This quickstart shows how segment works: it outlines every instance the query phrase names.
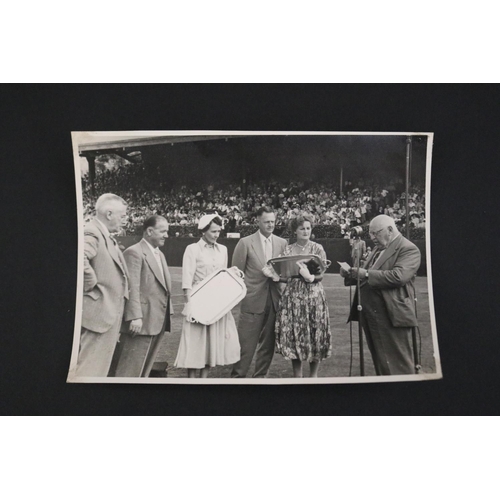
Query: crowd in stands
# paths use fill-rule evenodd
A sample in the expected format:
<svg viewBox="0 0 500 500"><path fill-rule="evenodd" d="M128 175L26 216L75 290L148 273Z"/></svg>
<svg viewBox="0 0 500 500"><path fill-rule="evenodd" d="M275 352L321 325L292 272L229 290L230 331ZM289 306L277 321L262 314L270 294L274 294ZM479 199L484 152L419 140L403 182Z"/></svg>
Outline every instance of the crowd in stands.
<svg viewBox="0 0 500 500"><path fill-rule="evenodd" d="M246 198L241 185L218 183L201 187L181 186L173 188L149 178L143 167L135 165L128 167L100 172L96 175L95 183L96 195L111 192L123 197L129 205L128 211L129 219L126 229L128 233L141 224L146 216L155 213L165 216L171 225L188 226L196 225L201 215L216 211L228 221L228 232L239 226L254 225L257 208L266 205L275 208L277 213L276 226L284 226L300 212L306 212L313 215L316 224L327 226L340 225L342 235L347 235L349 228L367 222L379 214L386 214L394 218L398 225L406 225L405 194L403 179L392 179L383 184L372 180L360 179L355 182L346 181L341 196L337 185L325 182L291 181L263 181L249 183ZM409 199L410 228L425 228L425 192L422 186L411 187ZM85 221L95 214L89 178L86 174L82 179Z"/></svg>

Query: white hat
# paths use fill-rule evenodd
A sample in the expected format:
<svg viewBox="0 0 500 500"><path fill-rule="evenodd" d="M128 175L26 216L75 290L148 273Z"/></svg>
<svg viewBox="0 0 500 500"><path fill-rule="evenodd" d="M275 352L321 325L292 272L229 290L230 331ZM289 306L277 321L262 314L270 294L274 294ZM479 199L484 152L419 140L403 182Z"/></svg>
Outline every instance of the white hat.
<svg viewBox="0 0 500 500"><path fill-rule="evenodd" d="M218 212L214 212L216 213L203 215L200 219L198 223L198 228L199 230L203 229L209 225L214 218L219 217Z"/></svg>

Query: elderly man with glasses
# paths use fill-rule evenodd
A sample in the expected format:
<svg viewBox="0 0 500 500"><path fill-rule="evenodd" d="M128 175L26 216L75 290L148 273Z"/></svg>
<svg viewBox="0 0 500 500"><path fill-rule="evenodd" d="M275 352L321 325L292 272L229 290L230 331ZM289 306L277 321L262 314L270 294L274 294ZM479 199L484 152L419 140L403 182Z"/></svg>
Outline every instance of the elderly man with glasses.
<svg viewBox="0 0 500 500"><path fill-rule="evenodd" d="M362 268L353 268L348 272L340 270L347 286L355 284L359 274L360 282L360 300L362 307L361 322L377 375L414 374L416 369L413 355L411 334L412 328L417 326L414 279L420 265L421 257L419 249L411 242L402 236L396 227L393 219L386 215L379 215L370 222L370 237L376 246ZM356 293L348 321L359 321L358 302L358 293Z"/></svg>

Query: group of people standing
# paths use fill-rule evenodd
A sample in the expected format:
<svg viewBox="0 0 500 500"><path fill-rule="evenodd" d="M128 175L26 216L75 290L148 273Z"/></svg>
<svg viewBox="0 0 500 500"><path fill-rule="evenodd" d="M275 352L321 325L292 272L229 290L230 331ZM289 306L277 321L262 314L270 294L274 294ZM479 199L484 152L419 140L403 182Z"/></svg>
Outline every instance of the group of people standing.
<svg viewBox="0 0 500 500"><path fill-rule="evenodd" d="M234 250L231 266L243 272L248 294L242 299L238 327L230 311L214 324L208 326L190 321L190 293L193 286L215 271L228 267L227 248L216 242L222 228L222 221L215 213L201 217L199 228L202 234L200 241L190 245L185 250L182 269L182 284L185 301L183 325L179 349L175 363L176 367L188 368L188 377L196 377L198 368L200 377L207 377L209 368L218 365L232 365L231 378L245 378L255 357L254 378L262 378L267 376L275 352L292 361L294 377L302 377L302 362L310 362L310 376L317 377L320 361L331 355L331 335L327 302L321 282L322 274L312 275L304 264L297 267L297 275L285 280L269 270L268 261L277 256L314 254L326 261L326 254L321 246L310 241L312 227L311 220L306 216L295 218L292 229L297 237L296 243L288 245L286 240L274 235L275 213L271 208L262 207L257 214L259 230L252 235L241 239Z"/></svg>
<svg viewBox="0 0 500 500"><path fill-rule="evenodd" d="M191 321L190 297L193 287L215 271L228 268L228 254L226 246L216 243L224 223L217 214L204 215L199 222L200 240L186 247L183 258L182 281L184 303L181 339L174 366L187 369L187 377L207 377L211 366L232 365L231 378L245 378L255 357L254 377L266 377L275 352L292 361L294 376L302 376L302 363L309 362L311 376L317 376L320 361L331 355L331 336L328 308L320 274L314 275L303 264L298 267L296 276L285 281L270 273L267 264L271 258L287 255L315 254L325 261L327 257L321 245L310 241L312 222L307 215L294 219L293 228L297 241L292 244L274 235L275 213L271 208L262 208L257 215L259 230L255 233L238 241L231 264L244 273L247 293L242 303L238 326L230 312L210 326ZM173 313L171 278L164 255L159 249L164 244L168 231L168 222L160 215L153 215L144 222L142 240L121 252L113 235L119 231L126 219L126 202L114 194L104 194L96 202L96 217L84 227L84 284L82 326L76 376L148 377L155 366L155 359L165 333L171 330L170 318Z"/></svg>
<svg viewBox="0 0 500 500"><path fill-rule="evenodd" d="M273 209L262 206L257 213L258 231L240 240L235 248L231 265L244 274L247 293L242 301L238 326L230 312L211 325L203 325L192 320L190 298L193 287L215 271L229 268L227 247L217 242L224 223L217 214L204 215L199 222L200 240L186 247L182 268L182 285L184 301L182 332L174 366L187 369L187 376L206 378L212 366L232 365L231 378L245 378L255 357L255 366L252 377L266 378L275 352L291 361L294 377L303 377L303 364L309 364L309 376L317 377L321 361L332 355L332 340L328 305L322 284L323 272L319 269L312 270L299 260L296 275L281 279L268 264L270 259L283 256L314 255L326 263L326 255L322 246L310 240L314 221L306 214L300 214L291 221L292 236L296 241L290 244L274 234L276 215ZM84 227L84 284L82 325L78 358L75 371L77 376L149 377L153 369L161 370L165 368L154 364L165 333L171 331L172 291L171 277L164 255L159 248L163 246L168 232L168 221L159 215L151 216L144 221L142 240L121 252L113 236L126 222L127 203L115 194L103 194L96 203L96 217ZM367 339L378 375L385 372L375 360L381 346ZM406 343L403 354L396 354L397 363L406 362ZM353 269L345 281L355 279L362 269ZM389 235L395 235L395 226L385 219ZM405 273L404 285L412 279L414 260L412 269ZM368 285L372 271L362 278ZM374 330L373 324L366 324L365 331Z"/></svg>

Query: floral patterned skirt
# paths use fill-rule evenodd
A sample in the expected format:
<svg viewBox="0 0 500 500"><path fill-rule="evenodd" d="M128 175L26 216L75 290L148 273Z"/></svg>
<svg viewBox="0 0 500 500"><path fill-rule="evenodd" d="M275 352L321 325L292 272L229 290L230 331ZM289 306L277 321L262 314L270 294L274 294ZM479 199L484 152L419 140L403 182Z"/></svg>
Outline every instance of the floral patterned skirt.
<svg viewBox="0 0 500 500"><path fill-rule="evenodd" d="M275 329L276 337L276 352L283 355L285 359L315 362L328 357L332 355L330 323L328 307L322 283L307 283L300 279L292 279L287 285L283 293L276 319Z"/></svg>

